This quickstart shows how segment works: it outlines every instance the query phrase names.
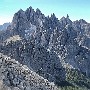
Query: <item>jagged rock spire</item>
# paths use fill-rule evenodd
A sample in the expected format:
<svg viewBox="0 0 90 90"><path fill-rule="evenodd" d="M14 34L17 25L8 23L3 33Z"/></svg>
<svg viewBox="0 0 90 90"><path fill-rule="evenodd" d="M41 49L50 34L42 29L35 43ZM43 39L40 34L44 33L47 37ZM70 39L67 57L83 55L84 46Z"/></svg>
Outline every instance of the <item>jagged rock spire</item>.
<svg viewBox="0 0 90 90"><path fill-rule="evenodd" d="M67 13L67 18L69 18L69 15Z"/></svg>
<svg viewBox="0 0 90 90"><path fill-rule="evenodd" d="M36 11L37 14L41 14L41 12L39 8L37 8Z"/></svg>

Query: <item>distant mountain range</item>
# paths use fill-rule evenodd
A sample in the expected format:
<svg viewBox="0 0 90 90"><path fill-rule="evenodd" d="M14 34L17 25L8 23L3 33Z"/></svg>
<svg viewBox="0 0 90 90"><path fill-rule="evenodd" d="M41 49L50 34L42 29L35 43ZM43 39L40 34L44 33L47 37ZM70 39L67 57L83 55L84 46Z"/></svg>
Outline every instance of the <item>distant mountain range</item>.
<svg viewBox="0 0 90 90"><path fill-rule="evenodd" d="M10 24L11 23L5 23L2 25L0 25L0 30L6 30L7 28Z"/></svg>
<svg viewBox="0 0 90 90"><path fill-rule="evenodd" d="M16 13L14 15L12 22L7 28L6 30L0 31L0 54L1 52L0 61L0 65L2 66L0 74L4 77L0 79L3 84L11 90L90 90L90 24L84 20L82 19L74 21L75 22L71 21L68 14L67 15L66 17L62 17L59 21L57 17L56 17L54 13L47 17L37 8L35 12L32 7L28 7L26 11L24 11L21 9ZM25 66L25 69L23 69L23 66ZM22 70L24 71L22 75ZM8 71L6 73L5 69L6 70ZM39 80L40 78L40 81L36 81ZM11 59L6 59L9 58Z"/></svg>

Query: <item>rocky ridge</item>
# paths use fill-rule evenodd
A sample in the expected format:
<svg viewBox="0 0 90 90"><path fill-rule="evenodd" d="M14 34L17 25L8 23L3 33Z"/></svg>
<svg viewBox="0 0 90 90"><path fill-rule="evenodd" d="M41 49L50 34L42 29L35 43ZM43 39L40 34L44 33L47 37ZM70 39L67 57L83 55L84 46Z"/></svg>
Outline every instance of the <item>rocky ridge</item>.
<svg viewBox="0 0 90 90"><path fill-rule="evenodd" d="M7 57L7 56L0 53L0 90L58 90L56 86L55 87L54 83L47 82L49 81L47 80L42 77L38 75L27 67L26 65L23 65L18 62L14 59L12 59L9 57Z"/></svg>
<svg viewBox="0 0 90 90"><path fill-rule="evenodd" d="M36 12L32 7L28 7L26 11L24 11L21 9L16 13L15 13L11 24L7 29L7 30L2 32L0 35L0 52L16 60L20 63L27 66L29 68L30 68L38 74L51 82L53 82L57 85L61 86L66 85L71 85L69 81L68 79L67 81L67 69L69 69L69 71L73 71L75 73L80 72L80 76L81 76L80 80L82 81L82 74L84 75L83 79L87 77L88 77L88 81L90 77L90 70L89 72L90 66L89 67L90 61L90 24L86 22L86 21L82 19L72 22L67 14L67 17L62 17L59 21L58 19L55 15L54 13L49 16L46 17L39 9L36 9ZM87 79L84 80L87 82L84 82L86 87L90 88L88 85L89 85ZM83 86L82 82L80 82L78 81L81 86ZM76 81L72 79L73 83L74 83L78 82ZM19 39L15 37L16 36L20 37L19 38ZM69 72L69 76L71 72ZM78 78L75 80L78 80L79 76Z"/></svg>
<svg viewBox="0 0 90 90"><path fill-rule="evenodd" d="M5 23L2 25L0 25L0 30L6 30L7 28L10 24L11 23Z"/></svg>

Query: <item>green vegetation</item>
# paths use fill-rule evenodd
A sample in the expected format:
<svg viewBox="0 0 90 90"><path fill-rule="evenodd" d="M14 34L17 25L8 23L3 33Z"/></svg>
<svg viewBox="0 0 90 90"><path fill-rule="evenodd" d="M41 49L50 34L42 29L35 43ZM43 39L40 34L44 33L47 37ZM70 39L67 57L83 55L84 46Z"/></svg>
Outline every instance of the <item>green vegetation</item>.
<svg viewBox="0 0 90 90"><path fill-rule="evenodd" d="M59 89L61 90L90 90L86 88L77 87L67 86L68 87L63 87Z"/></svg>
<svg viewBox="0 0 90 90"><path fill-rule="evenodd" d="M59 86L59 90L90 90L90 78L87 78L85 75L82 74L82 73L75 69L68 69L68 68L66 69L66 81L63 82L62 84L63 84L63 86L61 85L61 86ZM66 82L66 83L65 83ZM67 84L67 85L66 85Z"/></svg>
<svg viewBox="0 0 90 90"><path fill-rule="evenodd" d="M88 78L84 75L82 73L75 69L67 69L66 71L68 72L66 73L66 79L68 82L72 83L75 87L73 87L73 89L71 89L71 90L90 90L90 78ZM66 88L72 88L72 87L66 87ZM65 89L68 90L68 89ZM85 88L86 87L86 88ZM69 90L70 90L70 89Z"/></svg>

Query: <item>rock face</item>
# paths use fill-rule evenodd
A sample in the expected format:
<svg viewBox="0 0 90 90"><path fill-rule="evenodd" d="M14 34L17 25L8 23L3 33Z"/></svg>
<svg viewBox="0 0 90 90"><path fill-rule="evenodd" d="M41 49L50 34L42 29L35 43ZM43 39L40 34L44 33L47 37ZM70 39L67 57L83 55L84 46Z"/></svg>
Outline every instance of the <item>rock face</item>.
<svg viewBox="0 0 90 90"><path fill-rule="evenodd" d="M51 82L55 81L53 82L57 83L55 82L59 81L65 80L65 70L62 66L59 58L54 51L50 51L50 52L42 46L41 45L39 46L36 44L30 41L20 40L19 42L18 38L16 42L15 43L16 37L14 41L10 41L10 37L7 42L6 40L5 43L6 46L5 46L0 49L3 54L4 52L5 56L6 54L11 57L14 58L20 62L21 64L26 65L30 68L31 68L40 75L47 79ZM59 77L58 79L56 78Z"/></svg>
<svg viewBox="0 0 90 90"><path fill-rule="evenodd" d="M38 75L27 67L26 65L23 65L18 62L14 59L12 59L9 57L7 57L7 56L0 53L0 90L57 90L57 88L54 84L54 83L47 82L49 81L47 80L42 77Z"/></svg>
<svg viewBox="0 0 90 90"><path fill-rule="evenodd" d="M2 25L0 25L0 30L6 30L7 28L10 24L11 23L5 23Z"/></svg>
<svg viewBox="0 0 90 90"><path fill-rule="evenodd" d="M0 33L0 52L16 60L23 65L26 65L27 67L46 79L48 79L48 81L53 82L57 85L59 85L59 86L63 84L63 82L66 82L67 74L67 69L71 70L75 70L80 72L81 73L86 77L90 78L90 54L90 24L88 23L84 20L83 19L72 22L69 18L68 14L67 17L62 17L59 21L56 17L55 14L52 14L51 17L47 17L43 14L41 12L38 8L35 12L32 7L28 7L26 11L20 10L16 13L15 13L13 18L12 23L7 29L6 31ZM15 82L17 81L16 79Z"/></svg>

